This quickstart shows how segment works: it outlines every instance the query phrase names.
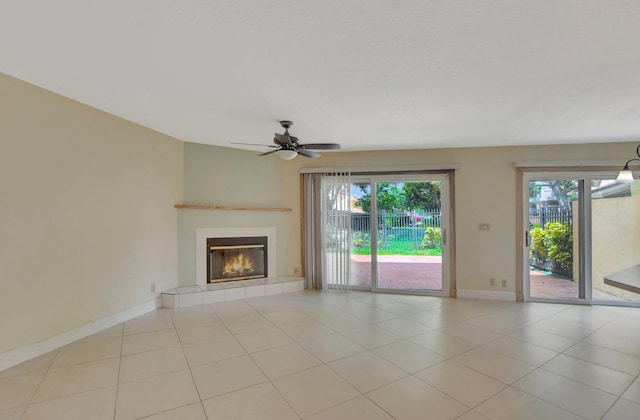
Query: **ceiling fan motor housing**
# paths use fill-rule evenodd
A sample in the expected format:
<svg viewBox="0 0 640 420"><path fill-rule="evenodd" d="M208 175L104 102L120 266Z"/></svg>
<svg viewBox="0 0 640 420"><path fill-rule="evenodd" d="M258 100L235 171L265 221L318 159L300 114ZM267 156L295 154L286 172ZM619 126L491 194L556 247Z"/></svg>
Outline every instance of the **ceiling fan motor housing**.
<svg viewBox="0 0 640 420"><path fill-rule="evenodd" d="M287 130L293 125L293 123L292 121L284 120L282 121L280 121L280 125Z"/></svg>

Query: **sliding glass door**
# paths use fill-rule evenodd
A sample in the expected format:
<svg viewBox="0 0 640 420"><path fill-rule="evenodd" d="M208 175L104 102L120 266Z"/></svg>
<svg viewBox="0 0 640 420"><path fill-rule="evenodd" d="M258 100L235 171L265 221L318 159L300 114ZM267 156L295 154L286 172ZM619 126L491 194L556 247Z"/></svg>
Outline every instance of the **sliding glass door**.
<svg viewBox="0 0 640 420"><path fill-rule="evenodd" d="M328 174L322 178L322 258L323 284L329 288L346 288L360 290L442 295L449 295L449 194L448 174L387 176L340 176Z"/></svg>
<svg viewBox="0 0 640 420"><path fill-rule="evenodd" d="M350 181L350 216L348 237L350 250L349 285L352 289L437 294L448 295L448 247L446 239L448 232L448 203L449 198L448 175L368 176L352 177ZM334 219L330 212L329 220Z"/></svg>
<svg viewBox="0 0 640 420"><path fill-rule="evenodd" d="M529 176L525 183L525 191L528 196L525 208L526 245L525 254L527 259L525 276L528 284L528 298L540 300L587 300L587 288L583 265L584 245L584 192L585 178L567 177L560 174L535 174Z"/></svg>
<svg viewBox="0 0 640 420"><path fill-rule="evenodd" d="M523 191L525 239L523 254L523 288L525 300L549 302L616 304L637 306L640 302L640 187L637 181L630 183L617 183L615 179L616 173L535 173L524 173Z"/></svg>
<svg viewBox="0 0 640 420"><path fill-rule="evenodd" d="M446 241L448 225L447 209L448 197L448 188L446 175L433 175L416 177L401 176L389 177L378 177L371 179L376 193L372 202L372 223L375 227L375 246L373 252L373 289L380 291L427 292L440 293L449 288L443 260L447 255Z"/></svg>

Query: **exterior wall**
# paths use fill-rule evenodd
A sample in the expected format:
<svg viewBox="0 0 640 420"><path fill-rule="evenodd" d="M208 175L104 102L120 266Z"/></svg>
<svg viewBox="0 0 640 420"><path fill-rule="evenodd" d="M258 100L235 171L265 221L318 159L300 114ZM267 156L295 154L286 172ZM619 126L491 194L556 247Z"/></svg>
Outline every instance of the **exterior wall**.
<svg viewBox="0 0 640 420"><path fill-rule="evenodd" d="M155 300L158 294L151 292L150 283L155 283L157 292L177 285L177 213L172 204L182 201L183 143L176 140L4 75L0 74L0 288L0 354L67 332L93 321Z"/></svg>
<svg viewBox="0 0 640 420"><path fill-rule="evenodd" d="M640 295L604 284L604 276L611 274L636 265L640 264L640 210L640 194L636 193L630 197L600 199L592 201L592 271L592 286L605 291L611 291L614 295L636 300L640 299Z"/></svg>

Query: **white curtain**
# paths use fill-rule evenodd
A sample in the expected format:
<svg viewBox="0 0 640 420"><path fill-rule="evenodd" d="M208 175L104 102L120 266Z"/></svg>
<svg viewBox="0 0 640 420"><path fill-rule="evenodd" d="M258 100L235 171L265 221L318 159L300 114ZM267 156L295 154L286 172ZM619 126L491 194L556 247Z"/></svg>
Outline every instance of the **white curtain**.
<svg viewBox="0 0 640 420"><path fill-rule="evenodd" d="M324 226L323 247L325 270L323 278L323 288L331 288L348 290L349 286L351 239L351 208L350 173L334 173L325 175L322 180L323 198L322 203L324 207L321 213L323 217L322 224Z"/></svg>
<svg viewBox="0 0 640 420"><path fill-rule="evenodd" d="M310 289L334 289L349 290L351 235L351 206L350 173L326 173L324 174L304 174L305 192L305 265L306 269L305 282L305 288Z"/></svg>

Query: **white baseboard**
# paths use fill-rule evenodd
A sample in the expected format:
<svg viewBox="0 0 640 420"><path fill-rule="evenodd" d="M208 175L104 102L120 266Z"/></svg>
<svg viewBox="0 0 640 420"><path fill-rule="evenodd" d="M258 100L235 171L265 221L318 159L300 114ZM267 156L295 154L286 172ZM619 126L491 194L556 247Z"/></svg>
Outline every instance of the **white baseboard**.
<svg viewBox="0 0 640 420"><path fill-rule="evenodd" d="M161 306L159 298L154 300L112 315L92 321L80 327L38 342L31 344L0 354L0 371L2 371L31 359L42 355L66 345L126 321L144 314L153 311Z"/></svg>
<svg viewBox="0 0 640 420"><path fill-rule="evenodd" d="M501 291L475 290L473 289L457 289L457 298L476 299L494 300L509 301L516 301L516 296L515 292Z"/></svg>

